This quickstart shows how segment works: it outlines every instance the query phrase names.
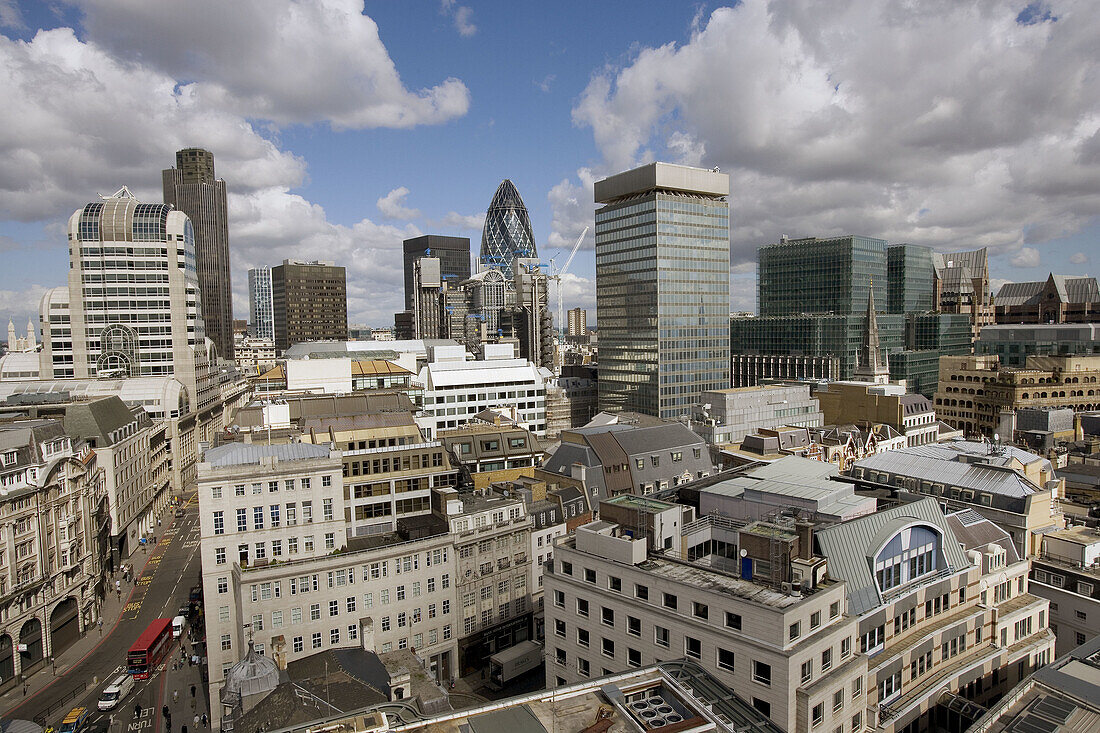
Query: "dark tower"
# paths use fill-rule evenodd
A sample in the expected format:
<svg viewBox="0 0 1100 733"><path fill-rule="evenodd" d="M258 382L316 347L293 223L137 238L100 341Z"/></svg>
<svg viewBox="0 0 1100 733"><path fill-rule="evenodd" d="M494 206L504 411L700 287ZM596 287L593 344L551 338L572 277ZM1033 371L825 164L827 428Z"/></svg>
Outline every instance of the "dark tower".
<svg viewBox="0 0 1100 733"><path fill-rule="evenodd" d="M234 351L226 194L226 181L215 178L213 156L211 152L194 147L176 152L176 167L162 171L164 201L187 215L194 227L196 266L200 290L201 312L206 328L206 334L214 344L220 358L232 360Z"/></svg>

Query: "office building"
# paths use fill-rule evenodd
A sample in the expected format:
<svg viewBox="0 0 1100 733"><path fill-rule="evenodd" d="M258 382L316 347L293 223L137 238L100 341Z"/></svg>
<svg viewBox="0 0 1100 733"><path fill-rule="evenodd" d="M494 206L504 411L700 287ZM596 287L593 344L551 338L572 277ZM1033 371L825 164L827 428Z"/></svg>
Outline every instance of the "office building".
<svg viewBox="0 0 1100 733"><path fill-rule="evenodd" d="M703 392L701 404L692 417L690 428L710 445L739 443L744 437L760 428L775 428L782 425L812 427L825 424L818 400L810 396L810 386L769 384L755 387L732 388Z"/></svg>
<svg viewBox="0 0 1100 733"><path fill-rule="evenodd" d="M405 295L405 308L409 310L413 309L413 268L416 261L422 257L434 257L440 261L440 277L452 286L468 279L471 275L471 255L469 238L438 235L424 235L419 237L404 240L402 248Z"/></svg>
<svg viewBox="0 0 1100 733"><path fill-rule="evenodd" d="M994 322L993 300L989 275L987 251L984 247L976 250L942 254L933 252L933 262L935 278L934 289L934 308L942 313L969 315L971 323L971 341L977 338L982 328Z"/></svg>
<svg viewBox="0 0 1100 733"><path fill-rule="evenodd" d="M0 593L5 605L0 627L0 686L9 689L41 668L96 626L105 581L103 559L107 553L107 500L95 451L86 442L70 438L59 419L31 419L0 423L0 521L4 528L4 551L0 553Z"/></svg>
<svg viewBox="0 0 1100 733"><path fill-rule="evenodd" d="M736 523L717 516L694 517L690 508L647 498L622 496L600 503L600 520L578 528L573 536L558 540L544 578L547 687L562 690L591 678L651 665L659 660L685 657L743 697L746 702L786 732L820 728L862 731L868 715L867 656L858 653L858 615L846 612L846 582L824 573L825 561L814 555L810 535L767 523ZM794 570L806 569L805 593L789 591Z"/></svg>
<svg viewBox="0 0 1100 733"><path fill-rule="evenodd" d="M862 315L865 311L871 282L877 278L882 288L888 282L887 259L887 244L884 240L860 236L844 236L832 238L783 239L779 242L761 247L758 251L758 311L761 316L788 316L806 314Z"/></svg>
<svg viewBox="0 0 1100 733"><path fill-rule="evenodd" d="M436 339L442 337L445 315L443 294L444 282L441 271L442 262L439 258L423 256L416 259L412 265L412 279L411 286L406 292L412 296L410 307L413 319L413 336L417 339Z"/></svg>
<svg viewBox="0 0 1100 733"><path fill-rule="evenodd" d="M272 268L272 295L276 348L280 353L298 342L325 340L347 340L347 297L345 268L330 262L284 260L282 264Z"/></svg>
<svg viewBox="0 0 1100 733"><path fill-rule="evenodd" d="M931 495L948 511L972 510L1008 532L1019 556L1026 559L1039 553L1041 535L1064 527L1064 518L1057 501L1064 495L1064 481L1055 476L1052 464L1048 459L1015 447L1003 446L992 449L990 444L959 440L905 448L868 456L854 463L847 472L860 490L872 491L887 489L892 502L907 502Z"/></svg>
<svg viewBox="0 0 1100 733"><path fill-rule="evenodd" d="M1045 281L1006 283L998 291L995 301L995 319L998 324L1042 324L1087 323L1100 321L1100 291L1095 277L1056 276L1051 273Z"/></svg>
<svg viewBox="0 0 1100 733"><path fill-rule="evenodd" d="M1058 355L1079 356L1100 356L1100 323L1077 324L1065 323L1040 323L1036 324L996 324L984 327L974 347L977 355L995 355L1002 367L1023 367L1028 356L1054 356Z"/></svg>
<svg viewBox="0 0 1100 733"><path fill-rule="evenodd" d="M42 379L91 379L174 376L185 388L185 402L174 410L206 410L219 396L212 375L195 262L194 228L186 215L166 204L142 204L124 187L116 193L78 209L69 219L70 263L68 286L45 291L39 308L44 337L40 363Z"/></svg>
<svg viewBox="0 0 1100 733"><path fill-rule="evenodd" d="M519 356L543 368L554 370L557 341L553 326L553 315L548 307L549 281L547 274L535 259L518 258L513 261L513 278L511 282L514 293L514 301L506 306L500 313L501 336L514 338L518 345Z"/></svg>
<svg viewBox="0 0 1100 733"><path fill-rule="evenodd" d="M569 309L567 313L567 328L566 335L570 337L577 338L585 337L587 333L587 310L578 307L578 308Z"/></svg>
<svg viewBox="0 0 1100 733"><path fill-rule="evenodd" d="M515 258L538 258L537 250L527 210L512 180L506 179L499 186L490 203L484 224L478 267L479 271L496 268L508 281L514 276L512 263Z"/></svg>
<svg viewBox="0 0 1100 733"><path fill-rule="evenodd" d="M967 434L991 437L1002 428L1002 413L1023 408L1068 408L1078 412L1089 412L1100 409L1100 356L1027 356L1023 366L1009 367L1000 365L997 355L977 356L945 356L940 361L939 383L934 398L935 408L940 418L963 429ZM1007 432L1002 438L1009 440Z"/></svg>
<svg viewBox="0 0 1100 733"><path fill-rule="evenodd" d="M901 313L922 312L935 310L933 301L935 274L932 249L924 246L909 244L887 246L887 311L891 313Z"/></svg>
<svg viewBox="0 0 1100 733"><path fill-rule="evenodd" d="M910 447L937 442L939 425L931 400L923 395L908 393L905 387L897 384L875 384L854 380L829 383L814 391L814 397L819 401L826 425L869 424L884 424L905 437L905 445Z"/></svg>
<svg viewBox="0 0 1100 733"><path fill-rule="evenodd" d="M275 339L271 267L264 266L249 269L248 273L249 283L249 324L250 334L257 338Z"/></svg>
<svg viewBox="0 0 1100 733"><path fill-rule="evenodd" d="M162 171L164 202L187 215L191 222L194 232L195 264L201 298L201 311L207 336L215 345L217 357L232 362L234 347L226 185L224 180L215 178L213 153L195 147L176 152L176 166Z"/></svg>
<svg viewBox="0 0 1100 733"><path fill-rule="evenodd" d="M729 175L713 171L663 163L654 163L596 182L594 190L595 202L602 205L596 212L596 266L597 320L600 339L599 376L599 408L606 411L632 411L670 419L689 413L704 391L729 387Z"/></svg>
<svg viewBox="0 0 1100 733"><path fill-rule="evenodd" d="M1095 639L1100 633L1097 621L1100 617L1100 535L1093 527L1075 526L1043 535L1040 554L1033 558L1030 576L1030 588L1033 593L1050 601L1050 627L1057 635L1056 657L1061 657L1073 649Z"/></svg>

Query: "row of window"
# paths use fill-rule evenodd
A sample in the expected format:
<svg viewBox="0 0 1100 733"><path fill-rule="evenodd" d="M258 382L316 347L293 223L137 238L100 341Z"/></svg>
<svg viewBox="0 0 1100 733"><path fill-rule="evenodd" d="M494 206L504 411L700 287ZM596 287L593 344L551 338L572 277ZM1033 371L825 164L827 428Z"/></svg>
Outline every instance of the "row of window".
<svg viewBox="0 0 1100 733"><path fill-rule="evenodd" d="M298 516L298 504L293 503L252 506L252 530L262 530L268 527L275 528L282 526L284 519L287 526L297 525ZM249 514L247 506L235 509L236 532L249 532ZM225 510L217 510L212 514L213 532L216 536L225 533ZM323 499L322 516L324 521L332 521L334 517L334 501L331 497ZM302 523L311 523L314 519L312 501L303 501L301 505ZM270 525L266 524L269 517Z"/></svg>
<svg viewBox="0 0 1100 733"><path fill-rule="evenodd" d="M264 494L265 484L268 493L276 493L280 491L280 487L286 491L295 491L298 486L304 490L310 490L312 486L312 477L303 477L299 479L271 480L264 482L251 482L251 494L255 495ZM228 487L215 486L210 489L212 499L218 500L228 495ZM248 484L234 484L232 496L245 496ZM322 475L321 480L322 487L332 487L332 475Z"/></svg>

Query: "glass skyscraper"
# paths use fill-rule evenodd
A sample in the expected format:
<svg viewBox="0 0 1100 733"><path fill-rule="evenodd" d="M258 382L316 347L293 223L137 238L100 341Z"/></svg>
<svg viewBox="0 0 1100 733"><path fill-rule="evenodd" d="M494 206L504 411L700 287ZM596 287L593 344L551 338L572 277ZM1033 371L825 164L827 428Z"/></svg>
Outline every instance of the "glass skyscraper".
<svg viewBox="0 0 1100 733"><path fill-rule="evenodd" d="M599 409L613 411L632 411L670 419L690 411L704 391L729 387L729 251L728 176L719 172L662 163L653 163L595 183L595 202L604 205L596 211L596 264L597 320L600 348L599 371Z"/></svg>
<svg viewBox="0 0 1100 733"><path fill-rule="evenodd" d="M880 292L887 283L886 240L860 236L844 236L833 238L808 238L793 240L784 239L777 243L761 247L758 251L758 302L760 316L784 316L810 313L865 314L871 280L878 279Z"/></svg>
<svg viewBox="0 0 1100 733"><path fill-rule="evenodd" d="M888 247L887 252L888 285L887 294L887 310L891 313L900 313L921 312L933 310L935 279L932 250L928 247L910 244L900 244Z"/></svg>
<svg viewBox="0 0 1100 733"><path fill-rule="evenodd" d="M249 285L250 327L252 335L256 337L271 339L275 339L271 267L264 266L248 270Z"/></svg>
<svg viewBox="0 0 1100 733"><path fill-rule="evenodd" d="M514 184L506 178L498 188L487 210L479 259L480 270L497 269L510 281L513 277L512 261L517 258L537 258L536 246L527 210Z"/></svg>

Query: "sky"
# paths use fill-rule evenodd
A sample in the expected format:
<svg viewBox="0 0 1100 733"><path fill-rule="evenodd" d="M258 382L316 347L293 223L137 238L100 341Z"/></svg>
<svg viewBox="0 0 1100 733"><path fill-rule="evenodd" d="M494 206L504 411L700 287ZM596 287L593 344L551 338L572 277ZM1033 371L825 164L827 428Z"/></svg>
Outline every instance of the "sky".
<svg viewBox="0 0 1100 733"><path fill-rule="evenodd" d="M228 190L234 316L247 319L247 269L288 258L333 260L348 269L349 321L387 327L403 302L400 248L402 239L432 233L469 237L476 254L485 210L502 179L514 181L529 211L541 260L562 264L584 226L593 227L593 181L654 160L719 168L730 175L731 310L755 309L755 248L788 237L859 234L953 251L988 246L993 283L1045 279L1047 274L1095 274L1100 256L1100 15L1090 1L831 0L826 3L746 1L730 6L662 0L532 3L501 0L185 0L0 0L0 311L21 326L36 313L43 290L67 282L66 225L74 210L125 185L146 201L161 201L160 172L183 146L209 148ZM591 228L562 284L565 307L595 307L594 238Z"/></svg>

